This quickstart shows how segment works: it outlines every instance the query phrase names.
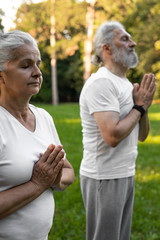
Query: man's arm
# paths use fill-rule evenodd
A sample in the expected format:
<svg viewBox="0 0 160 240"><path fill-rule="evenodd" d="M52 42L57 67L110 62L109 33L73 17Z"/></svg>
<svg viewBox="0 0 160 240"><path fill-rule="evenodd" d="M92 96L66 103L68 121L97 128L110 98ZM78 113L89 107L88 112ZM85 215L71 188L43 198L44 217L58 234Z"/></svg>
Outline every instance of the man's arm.
<svg viewBox="0 0 160 240"><path fill-rule="evenodd" d="M104 140L105 141L112 147L116 147L120 142L130 134L133 129L140 119L140 112L139 112L134 109L124 118L125 119L119 120L119 113L115 112L98 112L94 113L94 116L96 120L98 126L100 130L102 136Z"/></svg>
<svg viewBox="0 0 160 240"><path fill-rule="evenodd" d="M133 94L133 98L136 105L143 106L144 110L146 111L142 118L140 119L139 138L140 141L144 141L147 137L149 132L150 127L148 115L148 108L151 106L152 102L156 89L156 80L154 75L150 73L151 74L145 74L143 78L140 86L137 84L134 85Z"/></svg>
<svg viewBox="0 0 160 240"><path fill-rule="evenodd" d="M146 111L146 112L142 118L140 119L139 124L140 128L139 126L139 138L138 140L142 142L146 139L149 133L150 127L150 125L148 115L148 111Z"/></svg>
<svg viewBox="0 0 160 240"><path fill-rule="evenodd" d="M141 119L141 113L136 109L132 109L130 112L124 119L120 120L119 117L119 113L115 112L98 112L94 113L94 116L103 138L110 146L115 147L125 138L129 135L137 123L140 121L140 125L139 138L142 142L147 136L149 131L149 122L148 118L147 113L147 111ZM143 106L146 112L151 103L156 89L155 78L153 74L146 74L143 78L141 85L140 87L137 83L134 87L133 94L133 98L136 105Z"/></svg>

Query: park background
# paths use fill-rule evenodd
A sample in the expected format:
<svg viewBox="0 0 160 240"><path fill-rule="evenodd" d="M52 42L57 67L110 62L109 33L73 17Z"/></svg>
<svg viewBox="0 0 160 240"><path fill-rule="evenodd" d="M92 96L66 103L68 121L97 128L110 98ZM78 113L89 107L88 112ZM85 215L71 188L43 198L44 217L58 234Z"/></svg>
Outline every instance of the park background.
<svg viewBox="0 0 160 240"><path fill-rule="evenodd" d="M89 64L92 51L92 45L94 33L100 24L107 20L117 20L124 24L127 30L132 36L133 40L137 43L136 50L140 60L138 66L128 72L128 77L132 83L136 82L140 82L144 73L152 72L156 75L157 81L157 90L155 95L154 102L149 111L149 116L151 124L150 134L145 142L138 145L139 151L136 168L136 174L135 199L131 240L160 240L160 206L159 202L160 196L160 166L159 162L160 136L160 107L159 103L160 95L160 84L158 80L160 77L160 28L159 24L160 14L160 0L91 0L85 1L81 0L49 0L38 3L34 3L30 0L22 3L17 10L14 22L14 27L9 30L18 29L28 32L37 40L39 48L41 52L42 62L41 68L43 75L43 85L40 93L32 98L32 103L47 110L52 115L61 140L67 153L67 157L73 166L75 171L75 182L67 189L63 192L55 192L56 211L53 222L53 226L49 235L49 240L85 240L85 212L80 191L79 178L79 168L82 157L82 139L81 126L78 101L80 92L88 76L97 70L97 68ZM4 27L1 21L5 12L2 11L0 6L0 28L2 32L5 31Z"/></svg>

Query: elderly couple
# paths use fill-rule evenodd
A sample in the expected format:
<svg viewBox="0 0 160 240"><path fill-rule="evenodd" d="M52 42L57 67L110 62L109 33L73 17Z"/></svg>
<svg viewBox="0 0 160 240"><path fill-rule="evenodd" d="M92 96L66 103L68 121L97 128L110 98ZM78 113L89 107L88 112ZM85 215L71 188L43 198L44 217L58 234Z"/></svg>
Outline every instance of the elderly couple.
<svg viewBox="0 0 160 240"><path fill-rule="evenodd" d="M92 74L83 87L80 97L80 112L82 124L84 150L80 170L80 181L82 194L86 212L86 240L129 240L130 236L134 196L134 186L135 164L137 156L137 140L144 141L148 135L149 129L148 109L151 105L156 88L155 78L154 74L145 74L140 84L132 84L126 77L127 71L137 65L138 59L134 49L136 45L130 35L118 21L107 21L98 28L94 40L94 54L92 62L100 67L96 73ZM65 152L59 138L51 116L44 110L30 104L31 97L39 92L42 82L42 75L40 70L41 58L37 43L30 34L16 30L5 33L0 33L0 162L0 240L47 240L52 223L54 212L53 190L63 190L74 182L74 171L66 156Z"/></svg>

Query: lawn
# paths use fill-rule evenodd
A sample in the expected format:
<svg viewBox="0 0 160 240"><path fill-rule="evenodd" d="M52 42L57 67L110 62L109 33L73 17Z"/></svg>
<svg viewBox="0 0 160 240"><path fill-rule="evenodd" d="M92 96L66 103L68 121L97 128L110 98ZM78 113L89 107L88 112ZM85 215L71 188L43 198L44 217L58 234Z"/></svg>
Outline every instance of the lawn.
<svg viewBox="0 0 160 240"><path fill-rule="evenodd" d="M81 127L78 104L61 104L57 106L47 105L40 105L41 107L46 109L53 117L56 127L62 143L67 154L68 159L74 167L76 177L74 183L67 189L63 192L54 192L55 202L56 207L55 214L53 221L53 225L49 235L49 240L85 240L85 212L80 191L79 178L79 168L82 156L82 140ZM135 197L131 240L160 240L160 223L159 219L160 213L160 163L159 155L160 149L160 105L156 104L150 108L149 115L151 126L150 134L144 143L139 143L139 155L137 161L136 174Z"/></svg>

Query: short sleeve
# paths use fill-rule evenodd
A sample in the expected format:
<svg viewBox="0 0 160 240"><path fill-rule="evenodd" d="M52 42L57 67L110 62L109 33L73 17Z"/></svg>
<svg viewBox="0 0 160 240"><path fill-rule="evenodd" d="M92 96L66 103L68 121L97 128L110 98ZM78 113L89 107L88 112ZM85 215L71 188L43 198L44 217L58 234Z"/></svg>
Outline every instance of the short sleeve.
<svg viewBox="0 0 160 240"><path fill-rule="evenodd" d="M100 78L102 79L98 79L91 84L90 85L87 89L85 95L86 101L89 111L90 114L92 114L95 112L108 111L113 111L120 112L120 110L118 98L118 91L111 80L106 78Z"/></svg>
<svg viewBox="0 0 160 240"><path fill-rule="evenodd" d="M62 145L60 140L59 137L59 136L56 129L53 118L52 117L46 110L42 109L41 109L44 113L48 122L48 124L50 127L50 131L52 134L53 138L55 141L56 145ZM64 160L66 157L66 152L63 158Z"/></svg>
<svg viewBox="0 0 160 240"><path fill-rule="evenodd" d="M1 154L3 147L3 143L2 136L1 127L0 130L0 152Z"/></svg>

